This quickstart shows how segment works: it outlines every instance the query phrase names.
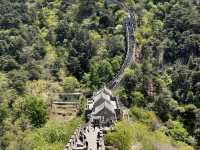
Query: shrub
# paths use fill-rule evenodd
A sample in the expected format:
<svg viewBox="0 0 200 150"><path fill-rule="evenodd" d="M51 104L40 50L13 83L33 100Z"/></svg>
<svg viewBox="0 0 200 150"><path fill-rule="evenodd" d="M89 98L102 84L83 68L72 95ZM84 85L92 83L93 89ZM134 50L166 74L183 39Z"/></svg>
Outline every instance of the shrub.
<svg viewBox="0 0 200 150"><path fill-rule="evenodd" d="M63 84L65 91L70 92L76 90L74 89L79 87L79 83L77 79L75 77L71 76L67 77L64 79L64 86Z"/></svg>
<svg viewBox="0 0 200 150"><path fill-rule="evenodd" d="M135 91L134 90L131 94L133 100L133 104L137 106L144 106L145 104L144 100L144 96L141 92Z"/></svg>
<svg viewBox="0 0 200 150"><path fill-rule="evenodd" d="M61 123L50 121L43 127L38 129L30 130L25 131L24 133L18 134L15 140L14 139L13 141L14 137L12 137L13 142L12 140L8 146L8 150L14 150L18 149L23 150L58 150L63 149L64 145L68 142L71 136L77 127L81 124L82 120L80 118L76 118L66 123Z"/></svg>
<svg viewBox="0 0 200 150"><path fill-rule="evenodd" d="M25 116L26 114L31 121L32 125L36 127L40 127L44 124L45 124L48 118L48 115L47 104L45 104L43 99L39 97L28 95L26 96L25 97L25 107L24 105L25 112Z"/></svg>
<svg viewBox="0 0 200 150"><path fill-rule="evenodd" d="M120 150L129 150L131 149L132 141L132 132L131 128L132 130L131 124L130 124L126 121L122 121L118 123L117 123L116 127L115 125L116 132L109 132L106 136L106 144L111 145L112 145L116 148Z"/></svg>
<svg viewBox="0 0 200 150"><path fill-rule="evenodd" d="M182 123L178 121L168 121L167 126L168 126L168 130L166 132L167 135L169 135L174 139L178 141L187 142L189 137L189 134L185 128L184 128Z"/></svg>
<svg viewBox="0 0 200 150"><path fill-rule="evenodd" d="M152 127L153 128L155 128L159 122L158 123L158 119L157 119L155 114L153 113L155 112L145 110L137 107L132 107L130 113L131 116L137 120Z"/></svg>
<svg viewBox="0 0 200 150"><path fill-rule="evenodd" d="M79 115L83 114L86 106L86 97L82 96L79 98Z"/></svg>

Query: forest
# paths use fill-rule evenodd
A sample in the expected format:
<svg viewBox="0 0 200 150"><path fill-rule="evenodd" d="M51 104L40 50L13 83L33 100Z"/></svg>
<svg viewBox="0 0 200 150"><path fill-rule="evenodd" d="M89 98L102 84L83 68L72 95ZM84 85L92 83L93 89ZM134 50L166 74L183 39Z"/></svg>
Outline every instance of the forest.
<svg viewBox="0 0 200 150"><path fill-rule="evenodd" d="M84 106L80 106L80 114L66 123L61 121L55 122L50 115L50 106L57 93L78 91L85 92L96 91L107 83L118 71L123 63L126 53L125 32L123 28L123 20L128 17L128 13L112 0L0 0L0 149L5 150L58 150L62 149L75 129L84 121L83 112ZM193 150L200 146L200 0L121 0L137 17L137 27L134 34L136 45L136 55L134 63L131 67L125 70L122 81L114 93L119 96L120 101L130 110L131 123L121 120L116 126L117 132L109 132L106 136L106 142L120 150L130 150L130 146L134 143L143 150L167 150L171 149L184 150Z"/></svg>

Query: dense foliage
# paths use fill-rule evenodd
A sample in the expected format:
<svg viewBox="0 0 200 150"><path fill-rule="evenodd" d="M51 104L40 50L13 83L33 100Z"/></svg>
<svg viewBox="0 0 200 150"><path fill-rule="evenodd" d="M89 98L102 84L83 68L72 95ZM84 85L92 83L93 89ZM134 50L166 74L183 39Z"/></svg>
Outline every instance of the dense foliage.
<svg viewBox="0 0 200 150"><path fill-rule="evenodd" d="M58 132L65 132L56 139L52 139L52 145L48 145L42 135L37 135L44 131L48 125L48 119L52 119L50 113L52 101L57 100L59 93L66 92L73 92L79 90L92 89L96 89L100 87L106 82L111 79L114 74L120 67L125 52L124 33L122 22L126 16L126 12L114 4L107 6L104 1L93 1L53 0L1 0L0 3L0 95L0 149L38 149L38 147L46 145L49 149L59 149L66 140L56 141L57 139L66 138L68 133L60 128L65 128L63 124L59 125L59 131ZM81 97L79 114L83 113L85 105L85 97ZM52 132L57 132L57 124L54 129L51 125ZM23 147L23 145L29 145L32 147ZM66 130L71 130L69 125Z"/></svg>
<svg viewBox="0 0 200 150"><path fill-rule="evenodd" d="M153 132L144 124L140 122L136 122L132 124L126 121L122 121L117 124L115 128L116 131L112 132L109 132L106 136L106 145L112 145L116 148L120 150L127 150L131 149L132 146L144 150L155 150L159 149L166 150L170 149L185 150L193 150L193 148L181 142L176 142L172 139L166 136L164 132L159 130Z"/></svg>
<svg viewBox="0 0 200 150"><path fill-rule="evenodd" d="M66 92L72 92L78 90L95 90L103 86L119 69L123 61L126 50L125 37L122 21L128 16L126 11L110 0L0 0L0 7L0 148L5 149L25 149L24 145L33 145L29 149L36 149L40 146L46 146L50 149L59 149L67 139L59 140L62 135L68 137L68 132L64 133L71 126L57 125L48 129L48 109L52 102L57 97L57 93ZM132 119L138 119L140 123L132 125L134 130L139 130L144 137L139 140L144 146L150 144L153 150L156 146L153 143L160 138L173 139L179 142L185 142L193 146L200 144L200 22L200 4L198 0L123 0L130 10L135 12L137 16L137 28L134 34L137 46L135 64L124 72L124 77L121 86L117 89L120 99L130 110ZM117 133L109 135L110 143L123 149L124 144L129 146L138 140L137 137L141 137L140 133L128 132L125 127L130 125L122 122L115 128L119 128ZM166 127L162 131L153 132L157 126L154 114L158 115L161 124ZM45 134L53 134L58 131L58 138L46 139ZM85 99L83 96L80 100L80 114L83 113ZM121 136L122 132L132 137L132 141L126 140L126 136ZM15 145L20 141L19 148ZM121 143L115 139L122 139ZM141 111L138 106L145 109ZM145 143L150 140L149 144Z"/></svg>
<svg viewBox="0 0 200 150"><path fill-rule="evenodd" d="M135 11L138 16L138 27L135 34L137 45L137 63L134 64L131 69L125 70L122 86L118 92L123 103L128 107L135 105L155 112L170 131L165 132L165 134L172 137L176 140L185 142L191 145L199 144L199 132L200 126L199 117L200 107L199 102L200 98L199 91L200 76L199 71L200 59L200 22L199 1L181 0L170 0L156 1L147 0L137 1L127 0L126 2L130 9ZM143 116L148 123L147 117Z"/></svg>
<svg viewBox="0 0 200 150"><path fill-rule="evenodd" d="M8 150L18 149L23 150L36 150L40 149L53 150L58 150L62 149L69 140L71 136L74 132L75 130L81 123L82 122L80 118L76 118L66 123L55 121L49 121L44 127L36 129L31 130L27 130L24 132L20 132L16 135L9 133L7 133L4 137L3 142L5 142L5 145L8 140L11 141L7 147Z"/></svg>

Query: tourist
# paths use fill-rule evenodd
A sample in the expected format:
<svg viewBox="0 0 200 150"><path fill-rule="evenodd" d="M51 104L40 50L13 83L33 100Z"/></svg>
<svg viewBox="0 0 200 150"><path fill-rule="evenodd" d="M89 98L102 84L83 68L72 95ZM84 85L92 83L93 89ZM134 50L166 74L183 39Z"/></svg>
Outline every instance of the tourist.
<svg viewBox="0 0 200 150"><path fill-rule="evenodd" d="M83 136L81 134L79 137L79 139L83 144Z"/></svg>
<svg viewBox="0 0 200 150"><path fill-rule="evenodd" d="M100 146L99 141L97 141L97 150L98 150Z"/></svg>
<svg viewBox="0 0 200 150"><path fill-rule="evenodd" d="M88 150L88 141L85 142L86 148L86 150Z"/></svg>
<svg viewBox="0 0 200 150"><path fill-rule="evenodd" d="M86 140L86 135L84 133L83 138L84 136L84 140Z"/></svg>
<svg viewBox="0 0 200 150"><path fill-rule="evenodd" d="M83 134L82 130L81 128L80 134L82 137Z"/></svg>
<svg viewBox="0 0 200 150"><path fill-rule="evenodd" d="M96 128L95 122L93 125L94 130L95 132L95 126Z"/></svg>
<svg viewBox="0 0 200 150"><path fill-rule="evenodd" d="M100 132L98 132L97 135L97 139L100 139Z"/></svg>

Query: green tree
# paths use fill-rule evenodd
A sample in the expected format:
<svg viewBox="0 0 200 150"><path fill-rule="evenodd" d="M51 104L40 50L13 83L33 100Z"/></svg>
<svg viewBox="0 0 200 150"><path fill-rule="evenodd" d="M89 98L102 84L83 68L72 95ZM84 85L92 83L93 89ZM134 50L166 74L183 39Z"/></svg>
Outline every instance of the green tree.
<svg viewBox="0 0 200 150"><path fill-rule="evenodd" d="M80 87L78 80L74 77L72 76L68 76L70 77L65 77L63 85L65 91L67 92L71 92L75 90L75 89Z"/></svg>
<svg viewBox="0 0 200 150"><path fill-rule="evenodd" d="M113 72L111 64L106 60L102 60L99 64L98 69L98 71L97 71L100 78L101 78L102 82L106 82L110 80L112 78L113 74Z"/></svg>
<svg viewBox="0 0 200 150"><path fill-rule="evenodd" d="M83 114L85 110L87 101L86 98L87 97L81 96L80 95L79 102L79 115Z"/></svg>
<svg viewBox="0 0 200 150"><path fill-rule="evenodd" d="M0 3L0 10L1 8L0 15L2 16L0 20L0 26L2 29L6 29L15 28L19 27L20 23L26 23L31 20L30 19L27 14L28 14L27 10L27 6L25 4L23 0L14 1L14 2L10 0L9 1L5 0L2 0Z"/></svg>
<svg viewBox="0 0 200 150"><path fill-rule="evenodd" d="M198 30L199 26L198 22L200 19L199 15L199 11L198 11L195 3L191 3L191 1L187 0L182 1L176 1L175 4L172 0L170 3L171 9L167 9L168 11L168 15L166 16L164 21L165 25L165 34L166 32L168 38L167 47L165 48L165 52L164 56L165 60L169 62L173 62L176 60L180 58L185 62L189 59L190 55L194 55L198 56L199 50L198 46L200 42L199 34Z"/></svg>
<svg viewBox="0 0 200 150"><path fill-rule="evenodd" d="M183 124L178 121L169 121L167 127L168 125L168 132L167 130L166 134L171 136L172 137L176 140L178 141L182 141L186 142L188 137L189 137L189 135L187 131L183 126Z"/></svg>
<svg viewBox="0 0 200 150"><path fill-rule="evenodd" d="M111 58L112 57L114 56L123 54L124 50L125 52L125 48L124 45L125 47L124 38L122 35L117 35L113 37L108 41L109 54Z"/></svg>
<svg viewBox="0 0 200 150"><path fill-rule="evenodd" d="M125 90L129 93L135 89L137 83L137 79L135 75L134 70L130 69L126 69L124 73L123 84L125 88Z"/></svg>
<svg viewBox="0 0 200 150"><path fill-rule="evenodd" d="M0 124L1 124L3 123L1 122L5 121L3 120L8 117L8 107L3 103L4 104L0 103ZM1 125L0 126L0 130L1 129Z"/></svg>
<svg viewBox="0 0 200 150"><path fill-rule="evenodd" d="M141 92L135 91L134 90L131 94L133 102L132 105L141 106L145 106L144 96Z"/></svg>
<svg viewBox="0 0 200 150"><path fill-rule="evenodd" d="M120 63L121 65L122 59L121 58L117 56L118 57L114 57L111 62L112 67L113 71L113 72L117 72L120 68Z"/></svg>
<svg viewBox="0 0 200 150"><path fill-rule="evenodd" d="M169 104L172 99L170 92L171 91L169 91L165 89L165 91L161 94L159 96L157 100L156 100L154 105L154 109L159 116L163 121L167 121L170 117L171 119L171 115L170 106Z"/></svg>
<svg viewBox="0 0 200 150"><path fill-rule="evenodd" d="M8 76L9 78L12 82L12 87L20 94L24 93L25 89L25 84L27 80L28 82L29 76L28 71L22 70L14 70L10 72L9 72Z"/></svg>
<svg viewBox="0 0 200 150"><path fill-rule="evenodd" d="M24 111L25 115L27 115L29 119L30 119L33 126L36 127L40 127L45 124L48 118L48 114L47 105L42 98L34 96L28 95L26 95L25 98Z"/></svg>
<svg viewBox="0 0 200 150"><path fill-rule="evenodd" d="M92 57L95 53L95 49L92 48L92 44L90 40L89 39L89 35L87 30L80 30L78 26L78 24L75 29L76 29L74 33L76 35L72 36L74 37L71 41L69 45L70 49L68 58L69 60L69 62L67 64L69 70L76 78L81 79L85 72L89 71L89 62Z"/></svg>
<svg viewBox="0 0 200 150"><path fill-rule="evenodd" d="M116 132L115 130L115 132L110 132L107 134L106 135L106 142L107 144L111 144L116 148L120 150L129 150L131 149L132 141L133 143L132 127L129 122L126 121L122 121L118 123L117 124L115 127Z"/></svg>
<svg viewBox="0 0 200 150"><path fill-rule="evenodd" d="M90 69L90 75L91 87L94 88L98 88L102 86L102 84L103 84L109 81L112 77L114 73L113 72L111 64L106 60L105 59L103 60L98 63L97 63L93 61L91 62Z"/></svg>
<svg viewBox="0 0 200 150"><path fill-rule="evenodd" d="M102 83L97 71L98 69L98 64L92 62L90 65L90 74L88 79L89 81L88 80L90 88L95 89L98 87L99 87L103 84Z"/></svg>
<svg viewBox="0 0 200 150"><path fill-rule="evenodd" d="M196 123L198 123L197 119L198 121L198 118L196 116L196 112L198 112L198 110L196 106L192 104L187 104L189 105L185 105L184 108L184 112L181 113L182 119L184 124L188 131L192 133L194 131L194 127Z"/></svg>
<svg viewBox="0 0 200 150"><path fill-rule="evenodd" d="M6 76L5 74L0 73L0 92L6 92L4 91L8 88L9 84L9 80Z"/></svg>
<svg viewBox="0 0 200 150"><path fill-rule="evenodd" d="M79 20L84 19L90 16L94 13L95 9L95 1L93 0L85 0L87 1L82 1L80 7L80 9L78 10L80 10L77 17L78 17Z"/></svg>

